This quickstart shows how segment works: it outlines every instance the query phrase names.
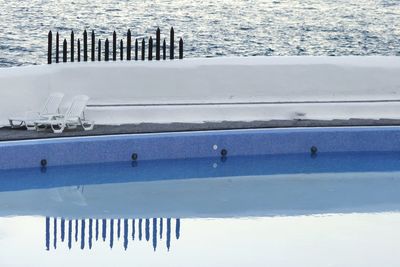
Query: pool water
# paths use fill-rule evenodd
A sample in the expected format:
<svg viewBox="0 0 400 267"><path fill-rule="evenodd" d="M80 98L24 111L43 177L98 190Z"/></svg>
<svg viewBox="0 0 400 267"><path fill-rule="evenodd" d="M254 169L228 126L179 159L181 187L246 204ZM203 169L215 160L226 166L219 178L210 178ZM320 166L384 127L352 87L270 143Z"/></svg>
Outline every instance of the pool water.
<svg viewBox="0 0 400 267"><path fill-rule="evenodd" d="M400 238L400 152L366 152L362 153L330 153L219 157L211 158L141 161L8 170L0 170L0 266L69 266L73 265L122 266L132 265L141 266L337 266L399 266L398 245Z"/></svg>

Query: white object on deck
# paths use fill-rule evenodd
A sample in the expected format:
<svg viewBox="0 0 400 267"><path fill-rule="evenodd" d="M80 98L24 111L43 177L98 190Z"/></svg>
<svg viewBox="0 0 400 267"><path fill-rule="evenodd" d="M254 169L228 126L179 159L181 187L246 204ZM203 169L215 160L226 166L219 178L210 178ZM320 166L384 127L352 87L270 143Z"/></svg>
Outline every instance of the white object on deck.
<svg viewBox="0 0 400 267"><path fill-rule="evenodd" d="M34 121L35 128L38 130L46 129L49 125L54 133L62 133L65 128L75 128L80 125L85 130L92 130L94 126L94 121L86 121L83 114L87 104L89 97L85 95L79 95L74 97L72 102L65 114L58 114L51 116L47 118Z"/></svg>
<svg viewBox="0 0 400 267"><path fill-rule="evenodd" d="M55 114L59 114L59 108L61 103L64 96L63 93L56 92L51 94L50 94L41 110L39 112L27 111L23 116L17 117L13 117L9 118L9 122L12 128L26 127L29 130L35 130L34 121L37 120L51 117Z"/></svg>

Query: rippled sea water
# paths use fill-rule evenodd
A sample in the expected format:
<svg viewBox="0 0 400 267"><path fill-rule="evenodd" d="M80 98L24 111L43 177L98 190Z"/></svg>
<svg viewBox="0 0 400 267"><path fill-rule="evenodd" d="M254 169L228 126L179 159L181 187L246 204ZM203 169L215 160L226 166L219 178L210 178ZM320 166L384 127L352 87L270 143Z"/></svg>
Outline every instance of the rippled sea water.
<svg viewBox="0 0 400 267"><path fill-rule="evenodd" d="M134 37L153 36L156 28L159 25L163 33L167 33L170 26L175 27L177 37L183 37L185 42L185 57L245 56L264 55L400 55L400 0L222 0L218 1L174 0L142 0L138 1L122 0L118 1L104 0L91 1L87 0L32 0L28 1L12 0L0 0L0 67L34 64L42 64L46 63L47 34L50 29L60 31L62 37L67 37L71 29L80 35L84 29L95 29L101 38L110 37L115 29L121 38L129 27L132 31Z"/></svg>

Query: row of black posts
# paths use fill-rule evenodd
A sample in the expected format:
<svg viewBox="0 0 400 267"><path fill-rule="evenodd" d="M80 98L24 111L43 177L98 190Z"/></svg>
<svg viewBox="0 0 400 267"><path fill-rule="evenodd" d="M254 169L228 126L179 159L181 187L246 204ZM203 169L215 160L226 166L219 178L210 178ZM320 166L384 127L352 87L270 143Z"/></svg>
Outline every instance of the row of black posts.
<svg viewBox="0 0 400 267"><path fill-rule="evenodd" d="M131 31L128 29L126 39L126 60L146 60L146 41L144 37L142 40L135 39L134 48L132 52L132 38ZM161 32L158 27L156 31L155 50L155 60L167 59L167 47L165 37L161 45ZM59 41L60 37L57 31L55 41L55 63L64 62L68 62L68 47L67 39L64 39L62 45L62 57L60 60L60 45ZM52 31L49 31L48 36L48 64L53 64L53 36ZM174 48L175 50L174 28L171 27L170 32L169 59L175 59ZM83 31L83 61L88 61L88 34L86 30ZM71 30L70 45L70 62L75 62L75 39L74 32ZM94 30L91 31L91 51L90 60L95 62L96 58L95 38L96 39ZM114 30L112 40L112 60L117 61L117 35ZM110 61L110 44L108 38L104 41L104 61ZM148 47L147 60L153 60L153 39L150 35L148 39ZM124 61L124 43L122 39L120 39L119 46L119 59ZM97 60L102 61L102 43L100 39L98 40L97 55ZM78 37L77 44L77 61L81 62L81 41ZM183 39L180 37L179 44L179 59L183 59ZM139 44L141 41L140 56L139 58Z"/></svg>

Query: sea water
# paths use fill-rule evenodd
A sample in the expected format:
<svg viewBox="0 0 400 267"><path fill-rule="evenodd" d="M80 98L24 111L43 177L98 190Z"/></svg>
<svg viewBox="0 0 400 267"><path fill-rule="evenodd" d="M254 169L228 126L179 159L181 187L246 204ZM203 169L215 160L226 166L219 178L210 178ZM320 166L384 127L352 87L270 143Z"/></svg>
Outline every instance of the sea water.
<svg viewBox="0 0 400 267"><path fill-rule="evenodd" d="M103 40L112 37L112 33L115 29L119 38L125 38L127 29L131 29L133 38L154 37L157 25L161 28L163 38L168 36L169 27L175 27L176 37L184 38L184 57L191 57L286 55L328 55L332 56L351 55L400 55L400 2L395 0L237 0L210 1L180 0L175 1L167 0L118 1L104 0L93 1L83 0L76 1L68 0L34 0L30 1L0 0L0 67L46 63L47 49L47 34L49 30L60 31L61 39L69 37L70 31L75 30L75 39L82 38L83 29L96 31L97 36Z"/></svg>

